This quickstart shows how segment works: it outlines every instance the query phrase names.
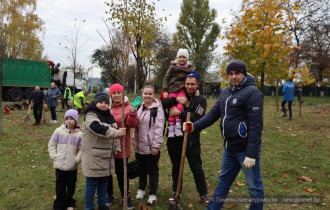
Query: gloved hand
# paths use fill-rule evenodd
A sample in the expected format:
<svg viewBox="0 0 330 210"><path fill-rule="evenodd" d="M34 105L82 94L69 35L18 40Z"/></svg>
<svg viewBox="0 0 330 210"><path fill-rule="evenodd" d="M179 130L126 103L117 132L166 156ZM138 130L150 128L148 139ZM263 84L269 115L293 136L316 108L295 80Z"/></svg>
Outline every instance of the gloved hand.
<svg viewBox="0 0 330 210"><path fill-rule="evenodd" d="M190 121L186 122L184 122L183 125L183 131L187 131L191 133L192 132L194 131L193 123Z"/></svg>
<svg viewBox="0 0 330 210"><path fill-rule="evenodd" d="M255 166L256 159L247 157L245 157L243 164L247 169L251 169L254 165Z"/></svg>
<svg viewBox="0 0 330 210"><path fill-rule="evenodd" d="M136 108L143 102L141 101L143 101L141 96L137 96L137 97L132 98L130 104L131 102L131 107Z"/></svg>

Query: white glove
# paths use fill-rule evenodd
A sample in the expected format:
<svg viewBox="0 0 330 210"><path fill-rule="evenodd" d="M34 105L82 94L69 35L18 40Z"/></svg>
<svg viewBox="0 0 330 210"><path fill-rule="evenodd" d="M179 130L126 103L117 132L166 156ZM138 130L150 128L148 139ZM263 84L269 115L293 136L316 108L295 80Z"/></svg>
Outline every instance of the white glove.
<svg viewBox="0 0 330 210"><path fill-rule="evenodd" d="M245 157L243 164L247 169L251 169L255 164L256 159L251 158L247 157Z"/></svg>

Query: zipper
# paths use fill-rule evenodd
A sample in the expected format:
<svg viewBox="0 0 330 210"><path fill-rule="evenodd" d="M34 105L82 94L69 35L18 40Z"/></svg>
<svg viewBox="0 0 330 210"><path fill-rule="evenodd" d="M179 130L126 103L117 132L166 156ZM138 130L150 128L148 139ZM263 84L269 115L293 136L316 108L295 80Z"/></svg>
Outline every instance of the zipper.
<svg viewBox="0 0 330 210"><path fill-rule="evenodd" d="M225 110L225 115L223 119L222 126L223 130L222 128L222 134L225 141L225 149L227 149L227 143L224 133L225 129L224 129L226 114L227 116L227 106L229 98L231 98L232 95L231 95L226 99Z"/></svg>

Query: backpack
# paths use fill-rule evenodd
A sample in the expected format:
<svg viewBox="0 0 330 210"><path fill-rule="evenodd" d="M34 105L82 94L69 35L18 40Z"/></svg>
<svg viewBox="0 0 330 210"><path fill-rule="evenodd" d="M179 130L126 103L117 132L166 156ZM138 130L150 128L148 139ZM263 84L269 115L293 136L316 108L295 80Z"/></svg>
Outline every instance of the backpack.
<svg viewBox="0 0 330 210"><path fill-rule="evenodd" d="M158 113L157 114L158 110L158 107L153 107L150 111L150 115L149 126L149 130L151 126L151 123L152 117L155 125L155 121ZM137 107L137 111L139 109L141 105L138 105Z"/></svg>

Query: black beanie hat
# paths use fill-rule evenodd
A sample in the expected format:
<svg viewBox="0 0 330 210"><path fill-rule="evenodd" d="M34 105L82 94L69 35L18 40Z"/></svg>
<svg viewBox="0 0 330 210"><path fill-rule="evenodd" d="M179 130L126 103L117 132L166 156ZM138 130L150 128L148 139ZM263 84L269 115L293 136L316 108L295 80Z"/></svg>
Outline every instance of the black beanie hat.
<svg viewBox="0 0 330 210"><path fill-rule="evenodd" d="M227 75L228 75L230 71L238 71L242 73L246 76L247 74L246 68L246 64L242 61L238 59L235 59L231 60L227 66L226 73L227 71Z"/></svg>
<svg viewBox="0 0 330 210"><path fill-rule="evenodd" d="M106 93L102 92L98 93L94 96L94 102L95 104L99 102L100 101L108 101L109 103L109 97Z"/></svg>

